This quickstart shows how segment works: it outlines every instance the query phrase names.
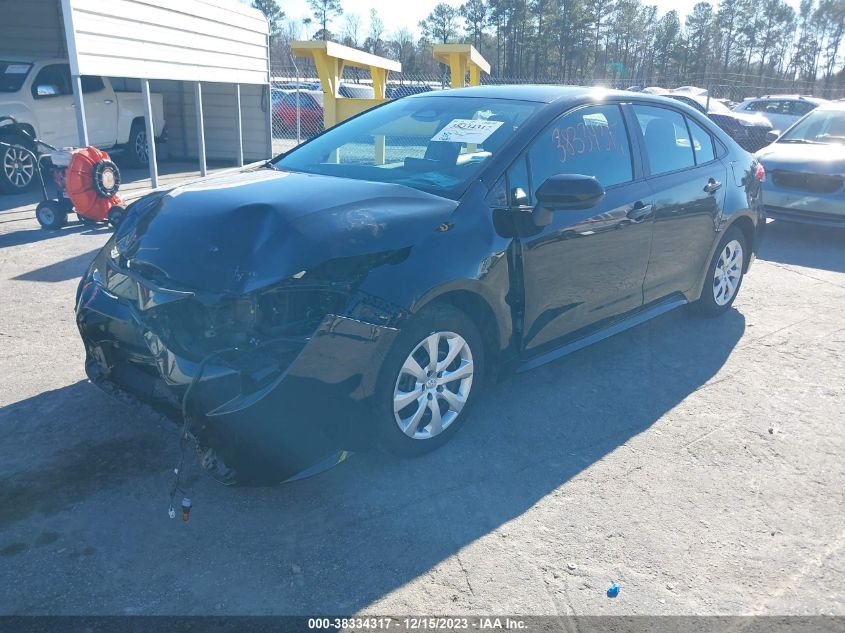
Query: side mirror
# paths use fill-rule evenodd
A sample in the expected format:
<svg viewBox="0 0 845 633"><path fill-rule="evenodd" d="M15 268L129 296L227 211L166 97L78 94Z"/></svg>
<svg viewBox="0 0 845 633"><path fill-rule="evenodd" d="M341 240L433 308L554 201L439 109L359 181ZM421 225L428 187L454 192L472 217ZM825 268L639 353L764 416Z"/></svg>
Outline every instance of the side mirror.
<svg viewBox="0 0 845 633"><path fill-rule="evenodd" d="M779 138L781 134L781 130L771 130L766 133L765 139L767 143L773 143Z"/></svg>
<svg viewBox="0 0 845 633"><path fill-rule="evenodd" d="M36 86L36 92L37 96L42 97L55 96L59 95L59 90L57 86L50 84L41 84Z"/></svg>
<svg viewBox="0 0 845 633"><path fill-rule="evenodd" d="M558 174L548 178L537 190L536 195L538 202L533 213L534 221L537 226L545 226L550 224L553 210L575 210L588 209L599 203L605 195L605 190L595 177L579 174Z"/></svg>

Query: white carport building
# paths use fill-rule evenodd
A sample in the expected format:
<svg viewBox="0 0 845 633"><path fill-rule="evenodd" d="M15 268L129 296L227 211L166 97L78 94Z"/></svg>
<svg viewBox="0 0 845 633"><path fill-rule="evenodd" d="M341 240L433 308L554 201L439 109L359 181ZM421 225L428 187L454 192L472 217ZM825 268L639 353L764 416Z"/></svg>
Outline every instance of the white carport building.
<svg viewBox="0 0 845 633"><path fill-rule="evenodd" d="M199 159L201 174L206 174L207 160L227 160L239 165L268 158L272 152L267 20L260 11L234 0L13 0L0 0L0 56L65 57L69 60L80 146L89 143L80 77L90 75L120 78L113 82L119 89L141 88L146 106L147 139L158 137L162 131L154 129L149 93L163 93L169 155ZM152 186L157 186L158 174L154 143L149 145Z"/></svg>

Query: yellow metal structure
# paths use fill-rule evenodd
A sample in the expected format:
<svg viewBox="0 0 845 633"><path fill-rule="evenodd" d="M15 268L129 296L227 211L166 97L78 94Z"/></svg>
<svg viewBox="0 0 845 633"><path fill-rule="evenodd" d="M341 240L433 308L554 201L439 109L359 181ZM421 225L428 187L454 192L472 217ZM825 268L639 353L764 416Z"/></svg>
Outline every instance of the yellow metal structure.
<svg viewBox="0 0 845 633"><path fill-rule="evenodd" d="M313 58L318 74L324 96L323 108L324 112L324 127L328 128L338 123L387 100L385 96L387 80L389 71L401 72L401 63L328 41L297 41L292 43L292 53L297 56ZM373 83L374 99L359 98L340 98L339 89L345 66L369 69Z"/></svg>
<svg viewBox="0 0 845 633"><path fill-rule="evenodd" d="M471 44L436 44L433 48L433 55L436 60L450 67L451 83L452 88L464 87L467 73L469 71L469 86L478 86L481 82L481 71L489 74L491 69L490 65L480 53Z"/></svg>

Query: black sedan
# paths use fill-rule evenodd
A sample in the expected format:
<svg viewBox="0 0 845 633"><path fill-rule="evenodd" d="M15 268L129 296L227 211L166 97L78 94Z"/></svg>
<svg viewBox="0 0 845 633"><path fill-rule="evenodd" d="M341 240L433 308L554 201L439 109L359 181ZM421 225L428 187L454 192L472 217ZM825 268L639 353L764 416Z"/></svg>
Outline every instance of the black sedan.
<svg viewBox="0 0 845 633"><path fill-rule="evenodd" d="M750 152L754 152L765 146L770 142L767 137L768 133L772 131L772 124L760 113L752 114L732 111L718 99L697 95L673 92L663 95L685 103L705 114L732 138L744 149Z"/></svg>
<svg viewBox="0 0 845 633"><path fill-rule="evenodd" d="M707 316L730 309L759 243L762 167L707 118L680 103L658 97L585 88L522 86L466 88L417 95L385 104L337 126L262 167L150 195L131 205L124 221L80 282L76 304L77 323L87 351L86 369L91 380L113 394L172 416L197 445L207 470L224 482L279 482L344 453L378 444L398 454L416 455L442 445L460 428L485 384L554 359L688 303Z"/></svg>

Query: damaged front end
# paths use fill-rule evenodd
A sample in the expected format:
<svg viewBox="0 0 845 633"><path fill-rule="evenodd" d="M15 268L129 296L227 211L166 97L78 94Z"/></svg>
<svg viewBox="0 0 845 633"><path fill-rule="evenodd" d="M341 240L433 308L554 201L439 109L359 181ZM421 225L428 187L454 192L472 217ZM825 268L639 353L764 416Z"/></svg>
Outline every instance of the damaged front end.
<svg viewBox="0 0 845 633"><path fill-rule="evenodd" d="M401 308L365 294L359 286L370 270L402 259L401 250L331 260L246 294L217 293L180 286L155 267L125 256L114 237L97 257L79 287L76 307L77 323L87 351L86 370L90 380L108 392L141 401L186 427L198 445L204 466L224 483L278 483L343 450L354 450L371 444L372 436L367 414L380 365L405 314Z"/></svg>

